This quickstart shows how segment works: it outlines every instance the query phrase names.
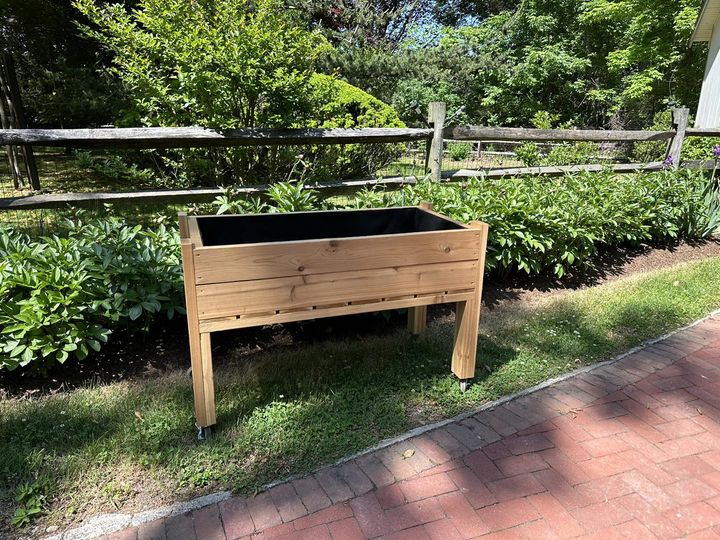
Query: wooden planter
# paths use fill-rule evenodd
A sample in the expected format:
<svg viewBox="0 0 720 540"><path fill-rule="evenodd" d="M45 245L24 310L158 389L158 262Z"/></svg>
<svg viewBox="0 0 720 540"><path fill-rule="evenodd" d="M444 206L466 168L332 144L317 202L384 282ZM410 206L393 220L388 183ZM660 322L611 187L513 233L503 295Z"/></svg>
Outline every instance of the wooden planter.
<svg viewBox="0 0 720 540"><path fill-rule="evenodd" d="M205 428L216 424L216 415L211 347L211 333L216 331L391 309L410 308L408 326L413 333L422 333L426 324L426 305L457 301L457 320L451 370L460 379L462 390L474 375L484 265L488 226L480 221L465 225L433 212L427 204L418 207L341 211L306 212L279 214L179 217L196 419L202 437Z"/></svg>

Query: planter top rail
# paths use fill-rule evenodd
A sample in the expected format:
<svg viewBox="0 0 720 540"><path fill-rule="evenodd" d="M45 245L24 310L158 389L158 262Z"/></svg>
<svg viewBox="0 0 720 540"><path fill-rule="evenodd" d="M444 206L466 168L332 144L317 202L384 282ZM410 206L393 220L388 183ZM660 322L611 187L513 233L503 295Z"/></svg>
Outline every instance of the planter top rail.
<svg viewBox="0 0 720 540"><path fill-rule="evenodd" d="M198 127L147 127L143 128L50 129L22 129L0 130L0 145L26 145L90 148L121 148L144 149L209 147L288 145L317 144L386 143L430 139L434 130L411 128L364 128L350 129L338 128L326 129L314 128L292 129L257 129L251 128L220 130Z"/></svg>

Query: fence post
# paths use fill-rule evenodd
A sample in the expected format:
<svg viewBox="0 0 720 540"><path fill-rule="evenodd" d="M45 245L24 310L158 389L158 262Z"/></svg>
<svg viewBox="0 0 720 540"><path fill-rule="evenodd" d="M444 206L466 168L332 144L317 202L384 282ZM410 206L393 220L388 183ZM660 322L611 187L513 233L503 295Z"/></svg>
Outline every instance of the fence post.
<svg viewBox="0 0 720 540"><path fill-rule="evenodd" d="M689 109L687 108L677 108L673 110L673 126L675 130L675 134L668 146L666 161L671 160L672 169L677 170L680 164L682 146L688 125Z"/></svg>
<svg viewBox="0 0 720 540"><path fill-rule="evenodd" d="M10 128L14 127L20 129L27 128L19 86L16 75L14 60L10 54L5 52L0 59L0 70L5 72L0 74L0 83L4 85L4 92L6 95L6 102L9 108L9 117ZM32 146L23 144L20 148L23 158L26 171L30 185L33 190L41 190L36 162Z"/></svg>
<svg viewBox="0 0 720 540"><path fill-rule="evenodd" d="M428 121L430 125L434 130L433 137L429 144L428 160L432 180L436 181L440 181L441 177L443 153L443 131L446 114L446 104L443 102L430 102L428 108Z"/></svg>

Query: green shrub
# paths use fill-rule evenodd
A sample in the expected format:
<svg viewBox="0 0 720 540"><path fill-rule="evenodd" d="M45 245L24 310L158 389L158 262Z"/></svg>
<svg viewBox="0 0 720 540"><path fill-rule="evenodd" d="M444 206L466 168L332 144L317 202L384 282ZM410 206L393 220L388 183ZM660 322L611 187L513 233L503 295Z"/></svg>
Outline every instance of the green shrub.
<svg viewBox="0 0 720 540"><path fill-rule="evenodd" d="M456 143L448 143L448 151L452 160L459 161L463 161L467 159L470 155L472 148L470 143L454 142Z"/></svg>
<svg viewBox="0 0 720 540"><path fill-rule="evenodd" d="M533 167L538 166L541 164L543 157L537 144L533 143L526 143L517 147L515 150L516 157L527 167Z"/></svg>
<svg viewBox="0 0 720 540"><path fill-rule="evenodd" d="M176 312L183 312L182 281L177 234L161 225L155 230L126 226L117 217L85 223L78 218L61 224L60 234L35 240L8 229L0 228L0 369L10 369L31 365L42 370L56 362L64 363L71 355L83 360L91 350L98 351L115 327L124 323L147 327L160 314L171 318Z"/></svg>
<svg viewBox="0 0 720 540"><path fill-rule="evenodd" d="M510 178L499 180L473 179L463 186L427 182L407 187L394 193L361 192L351 204L355 207L386 205L393 206L416 204L423 200L432 202L436 210L465 222L475 219L483 220L490 225L487 267L505 272L520 270L530 273L550 271L560 277L573 268L591 265L599 248L681 238L699 238L712 233L717 224L719 210L709 207L708 182L702 173L690 171L665 171L660 173L617 176L609 172L568 175L562 178Z"/></svg>
<svg viewBox="0 0 720 540"><path fill-rule="evenodd" d="M315 116L309 127L326 128L402 127L406 127L393 108L360 89L346 82L327 75L316 74L311 77L311 84L316 96ZM402 152L403 144L370 144L326 145L312 147L305 157L310 166L307 177L317 180L357 178L370 175L392 162Z"/></svg>

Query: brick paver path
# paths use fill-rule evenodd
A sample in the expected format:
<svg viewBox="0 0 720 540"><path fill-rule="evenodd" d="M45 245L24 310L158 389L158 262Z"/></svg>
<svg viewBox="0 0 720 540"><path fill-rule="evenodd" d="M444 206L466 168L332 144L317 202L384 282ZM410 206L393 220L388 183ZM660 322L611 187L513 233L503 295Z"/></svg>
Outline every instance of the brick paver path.
<svg viewBox="0 0 720 540"><path fill-rule="evenodd" d="M290 538L317 539L394 538L447 540L474 537L525 538L720 538L720 319L711 319L619 361L569 379L460 421L292 482L282 484L252 498L236 498L186 514L175 516L116 533L110 539L185 539ZM402 458L407 449L415 451L411 457Z"/></svg>

